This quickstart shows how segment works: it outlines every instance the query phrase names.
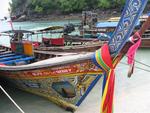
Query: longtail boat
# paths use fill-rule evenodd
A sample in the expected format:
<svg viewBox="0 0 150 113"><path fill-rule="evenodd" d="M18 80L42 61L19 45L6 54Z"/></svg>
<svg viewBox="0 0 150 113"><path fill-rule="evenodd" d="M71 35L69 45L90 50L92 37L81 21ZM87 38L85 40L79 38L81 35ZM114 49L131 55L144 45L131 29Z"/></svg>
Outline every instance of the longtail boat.
<svg viewBox="0 0 150 113"><path fill-rule="evenodd" d="M109 36L111 37L111 35L112 35L114 31L117 26L117 23L119 22L100 22L102 23L97 23L96 27L93 29L96 29L92 31L95 33L99 33L97 32L101 33L100 32L104 33ZM141 48L150 48L150 30L148 29L143 33L142 37L142 41L140 47ZM132 32L134 32L138 31L140 27L144 22L141 20L141 21L137 23L135 30Z"/></svg>
<svg viewBox="0 0 150 113"><path fill-rule="evenodd" d="M69 30L65 32L66 31L65 30L61 31L49 31L49 29L48 28L44 28L46 29L38 30L38 32L34 33L34 35L38 34L53 33L50 35L54 34L54 37L52 37L48 35L44 37L40 37L42 38L42 42L39 42L39 46L40 45L36 50L47 51L56 51L60 52L58 51L73 52L71 51L78 52L83 52L83 51L88 52L90 52L88 51L93 52L97 49L101 47L104 43L108 42L108 40L100 40L96 38L86 38L82 36L76 35L71 35L67 33L66 34L66 32L71 32L72 30L71 31ZM59 33L57 32L62 33L58 38L55 37L55 33Z"/></svg>
<svg viewBox="0 0 150 113"><path fill-rule="evenodd" d="M8 36L12 39L10 40L18 40L31 41L33 43L34 47L35 48L40 47L37 49L50 47L54 48L56 47L55 51L57 51L57 47L58 49L61 48L77 48L77 50L79 45L80 47L78 48L84 48L86 51L86 46L89 46L93 48L95 47L95 49L102 46L103 44L107 42L108 41L102 41L97 39L89 38L73 37L72 37L68 35L63 34L64 35L58 35L61 37L51 37L52 34L54 34L54 35L61 32L62 33L62 31L49 31L50 28L54 28L53 27L41 29L37 31L21 30L13 30L5 31L1 33L1 36ZM56 28L58 27L56 26L55 26ZM49 32L50 34L50 35L48 34ZM38 36L39 35L41 36ZM47 36L44 36L45 35ZM40 40L42 41L39 41Z"/></svg>
<svg viewBox="0 0 150 113"><path fill-rule="evenodd" d="M87 29L84 29L80 30L80 32L82 35L84 31L85 34L89 34L90 37L90 35L93 36L97 36L97 38L101 39L103 34L103 33L107 35L107 36L104 37L111 37L117 26L118 22L120 18L118 17L114 18L111 18L105 21L96 22L93 26ZM146 33L143 33L142 37L142 41L140 47L141 48L150 48L150 29L148 29L144 32ZM144 15L140 16L139 21L137 22L134 30L133 33L139 30L139 29L144 22L148 17L149 13L148 15ZM88 22L87 25L90 26L91 22ZM108 40L109 40L109 38L105 38Z"/></svg>
<svg viewBox="0 0 150 113"><path fill-rule="evenodd" d="M66 29L65 26L62 30L58 31L58 29L57 29L53 31L48 28L50 27L43 29L37 30L34 34L34 35L38 34L37 35L41 34L40 35L42 34L42 37L39 38L42 38L42 42L40 43L45 44L43 45L47 47L58 46L69 46L80 45L84 45L86 43L90 43L91 46L93 42L100 41L103 43L104 43L104 41L96 39L96 38L85 38L82 36L76 35L72 35L68 34L72 32L73 31L74 31L75 27L74 29L73 24L70 25L73 25L69 27L69 25ZM56 36L56 33L59 33L59 37ZM46 34L50 33L50 35L48 35ZM57 28L57 27L58 26L54 27ZM45 36L44 36L45 34L47 35ZM72 30L70 30L71 28Z"/></svg>
<svg viewBox="0 0 150 113"><path fill-rule="evenodd" d="M95 85L102 75L106 78L103 87L102 105L101 112L104 113L112 113L112 109L114 86L114 69L117 64L123 56L124 56L128 49L134 43L128 42L129 38L139 17L141 14L148 0L127 0L125 8L123 11L122 16L111 39L108 43L104 45L100 51L97 49L96 54L92 53L87 53L74 55L70 55L58 57L49 58L44 60L41 60L35 57L32 47L32 44L28 42L16 41L12 41L14 48L12 49L13 53L9 53L5 54L2 50L1 55L0 64L1 62L0 71L0 75L5 77L15 84L18 87L23 90L45 97L49 99L55 103L63 107L67 110L73 111L79 106ZM140 36L147 27L144 27L144 29L140 30L139 32ZM131 40L134 42L138 41L138 38L134 37L132 38L136 40ZM105 62L101 62L102 58ZM113 60L113 64L111 63L111 59ZM15 57L21 57L16 59Z"/></svg>

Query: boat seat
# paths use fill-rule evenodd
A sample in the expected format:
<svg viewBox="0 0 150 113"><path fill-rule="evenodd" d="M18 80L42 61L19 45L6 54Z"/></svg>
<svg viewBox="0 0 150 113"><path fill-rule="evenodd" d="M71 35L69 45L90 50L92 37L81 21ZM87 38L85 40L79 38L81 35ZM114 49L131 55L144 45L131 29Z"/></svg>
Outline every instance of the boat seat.
<svg viewBox="0 0 150 113"><path fill-rule="evenodd" d="M0 58L6 57L15 56L17 54L12 53L10 54L6 54L0 55Z"/></svg>
<svg viewBox="0 0 150 113"><path fill-rule="evenodd" d="M5 49L0 49L0 53L5 52L7 50Z"/></svg>
<svg viewBox="0 0 150 113"><path fill-rule="evenodd" d="M2 62L15 59L26 57L23 55L15 55L17 56L5 57L7 58L3 57L5 58L0 58L0 62Z"/></svg>
<svg viewBox="0 0 150 113"><path fill-rule="evenodd" d="M9 54L13 53L11 52L13 51L4 51L6 52L1 52L0 55Z"/></svg>
<svg viewBox="0 0 150 113"><path fill-rule="evenodd" d="M3 64L8 65L12 65L20 62L24 62L29 63L29 61L34 60L35 57L24 57L26 58L22 58L14 60L13 60L2 62L0 63Z"/></svg>

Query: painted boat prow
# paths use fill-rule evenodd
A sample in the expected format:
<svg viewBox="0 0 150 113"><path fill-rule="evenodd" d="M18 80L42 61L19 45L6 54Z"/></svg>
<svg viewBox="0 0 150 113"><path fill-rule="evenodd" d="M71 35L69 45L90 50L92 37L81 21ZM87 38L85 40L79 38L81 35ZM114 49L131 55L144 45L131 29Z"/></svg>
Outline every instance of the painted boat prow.
<svg viewBox="0 0 150 113"><path fill-rule="evenodd" d="M68 56L58 57L41 61L36 62L38 63L33 63L25 65L13 66L8 66L2 65L0 68L0 75L6 77L17 86L21 89L30 92L47 98L59 105L63 107L67 110L74 111L82 102L97 82L100 78L103 73L102 69L98 68L92 61L91 58L93 54L94 53L86 53L88 54L84 54ZM137 19L139 17L143 10L147 2L147 0L127 0L126 3L127 3L121 19L115 32L112 39L108 43L111 55L113 56L117 56L120 51L124 46L130 35L133 29ZM130 12L130 9L132 6L134 10L131 10L133 12ZM128 17L133 17L133 19L132 19ZM124 34L124 30L128 30L125 32ZM134 15L129 14L133 13ZM127 27L124 25L128 25Z"/></svg>
<svg viewBox="0 0 150 113"><path fill-rule="evenodd" d="M4 76L19 88L28 92L36 94L45 97L49 99L55 103L61 106L67 110L73 111L81 104L84 99L100 78L101 76L102 70L98 69L91 61L91 57L94 53L86 53L88 54L83 54L68 56L57 57L48 59L25 65L13 66L0 65L0 76Z"/></svg>

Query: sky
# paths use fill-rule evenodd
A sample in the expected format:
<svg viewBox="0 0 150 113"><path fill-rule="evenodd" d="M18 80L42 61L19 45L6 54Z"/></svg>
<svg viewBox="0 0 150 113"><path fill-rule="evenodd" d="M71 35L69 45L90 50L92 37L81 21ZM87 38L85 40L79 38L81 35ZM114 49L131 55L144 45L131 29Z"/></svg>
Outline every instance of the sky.
<svg viewBox="0 0 150 113"><path fill-rule="evenodd" d="M4 16L8 16L9 14L8 10L9 6L9 1L12 1L10 0L0 0L0 19L4 17Z"/></svg>

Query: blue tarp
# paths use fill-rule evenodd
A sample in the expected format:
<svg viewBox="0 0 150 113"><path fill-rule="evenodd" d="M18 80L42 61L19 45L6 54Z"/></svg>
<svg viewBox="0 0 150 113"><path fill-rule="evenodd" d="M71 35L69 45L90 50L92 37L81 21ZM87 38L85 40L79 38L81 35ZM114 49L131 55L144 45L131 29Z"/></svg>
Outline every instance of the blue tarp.
<svg viewBox="0 0 150 113"><path fill-rule="evenodd" d="M14 60L6 61L0 63L2 64L9 65L15 63L22 62L20 61L25 61L26 62L34 59L34 57L24 57L26 58L22 58Z"/></svg>
<svg viewBox="0 0 150 113"><path fill-rule="evenodd" d="M96 27L97 28L105 28L108 27L106 28L111 27L116 27L118 23L119 22L97 22ZM140 25L140 24L139 20L136 25L136 26Z"/></svg>
<svg viewBox="0 0 150 113"><path fill-rule="evenodd" d="M25 57L24 55L15 55L17 56L5 57L7 58L3 57L5 58L0 58L0 62L9 61L10 60L17 59Z"/></svg>
<svg viewBox="0 0 150 113"><path fill-rule="evenodd" d="M103 28L108 27L116 27L118 23L119 22L97 22L96 27L105 27Z"/></svg>

